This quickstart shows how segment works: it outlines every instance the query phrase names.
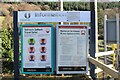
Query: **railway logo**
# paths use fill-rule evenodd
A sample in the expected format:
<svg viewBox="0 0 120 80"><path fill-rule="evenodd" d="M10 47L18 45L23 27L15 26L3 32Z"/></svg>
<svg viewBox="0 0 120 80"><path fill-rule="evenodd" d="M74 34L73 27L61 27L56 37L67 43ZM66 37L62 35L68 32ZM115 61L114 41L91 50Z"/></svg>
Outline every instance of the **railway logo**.
<svg viewBox="0 0 120 80"><path fill-rule="evenodd" d="M25 13L24 16L27 20L28 19L31 17L30 13Z"/></svg>

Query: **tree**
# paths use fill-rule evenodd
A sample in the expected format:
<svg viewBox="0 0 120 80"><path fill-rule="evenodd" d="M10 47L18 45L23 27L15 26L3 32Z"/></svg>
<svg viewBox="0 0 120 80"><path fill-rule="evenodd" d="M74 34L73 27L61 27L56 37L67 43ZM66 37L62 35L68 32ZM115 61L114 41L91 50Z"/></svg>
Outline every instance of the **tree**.
<svg viewBox="0 0 120 80"><path fill-rule="evenodd" d="M1 48L2 52L1 52L3 60L4 59L6 59L6 61L3 61L3 70L2 68L3 73L12 73L13 71L13 27L11 27L12 25L12 20L8 19L11 17L6 17L4 21L3 22L2 28L3 26L2 33L1 32L2 36L1 39L2 37L2 47Z"/></svg>
<svg viewBox="0 0 120 80"><path fill-rule="evenodd" d="M3 16L8 16L9 15L9 11L8 10L4 8L0 8L0 12L2 12Z"/></svg>
<svg viewBox="0 0 120 80"><path fill-rule="evenodd" d="M8 29L4 29L2 33L2 57L4 58L8 58L8 60L13 61L13 37L12 39L13 35L12 36L13 32L12 32Z"/></svg>
<svg viewBox="0 0 120 80"><path fill-rule="evenodd" d="M104 19L104 11L102 10L98 10L98 27L99 25L98 29L99 27L98 32L100 36L98 37L102 39L103 39L103 34L104 36L103 32L104 33L103 25Z"/></svg>
<svg viewBox="0 0 120 80"><path fill-rule="evenodd" d="M12 15L14 10L12 6L11 5L8 9L9 12L12 17Z"/></svg>

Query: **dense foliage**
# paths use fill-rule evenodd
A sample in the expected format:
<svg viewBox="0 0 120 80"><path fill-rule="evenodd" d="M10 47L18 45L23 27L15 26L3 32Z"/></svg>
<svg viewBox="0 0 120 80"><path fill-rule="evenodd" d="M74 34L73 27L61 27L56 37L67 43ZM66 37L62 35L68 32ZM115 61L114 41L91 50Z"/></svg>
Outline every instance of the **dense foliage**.
<svg viewBox="0 0 120 80"><path fill-rule="evenodd" d="M13 30L11 26L12 26L12 22L11 17L6 17L4 21L3 22L3 26L2 24L3 28L2 31L1 35L2 33L1 39L2 37L2 58L4 59L3 64L2 68L3 66L2 72L5 73L12 73L13 71ZM8 21L9 20L11 21Z"/></svg>

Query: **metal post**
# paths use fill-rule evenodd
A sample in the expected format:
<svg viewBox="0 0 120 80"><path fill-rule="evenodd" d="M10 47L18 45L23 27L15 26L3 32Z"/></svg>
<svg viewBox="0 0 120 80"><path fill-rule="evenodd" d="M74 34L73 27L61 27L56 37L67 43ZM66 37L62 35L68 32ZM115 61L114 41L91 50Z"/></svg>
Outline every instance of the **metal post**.
<svg viewBox="0 0 120 80"><path fill-rule="evenodd" d="M117 63L117 69L119 69L119 14L116 14L116 25L117 29L116 27L117 31L116 29L117 33L117 59L116 57Z"/></svg>
<svg viewBox="0 0 120 80"><path fill-rule="evenodd" d="M18 12L16 11L14 11L13 17L14 31L14 80L19 80L19 40L18 27Z"/></svg>
<svg viewBox="0 0 120 80"><path fill-rule="evenodd" d="M107 46L106 40L107 36L106 29L106 25L107 15L105 15L104 18L104 51L107 51L107 47L106 44ZM107 64L106 56L104 56L104 63Z"/></svg>
<svg viewBox="0 0 120 80"><path fill-rule="evenodd" d="M96 53L100 52L98 50L98 20L97 7L97 0L95 0L95 5L94 3L95 7L95 33L96 35L95 36L96 40L95 38L96 42L96 46L95 44L96 48ZM96 77L98 78L98 75L96 73L97 76ZM98 57L95 58L98 60ZM97 66L96 68L98 68Z"/></svg>
<svg viewBox="0 0 120 80"><path fill-rule="evenodd" d="M98 20L97 7L97 0L95 0L95 5L94 3L95 7L95 30L96 38L95 36L96 40L96 53L100 52L98 50Z"/></svg>
<svg viewBox="0 0 120 80"><path fill-rule="evenodd" d="M63 0L59 0L59 10L62 11L63 11ZM60 22L60 24L63 24L63 22Z"/></svg>
<svg viewBox="0 0 120 80"><path fill-rule="evenodd" d="M105 15L104 18L104 50L106 53L107 49L107 43L106 42L107 36L106 29L107 31L106 27L107 15ZM108 56L104 55L104 63L107 64L107 57ZM104 78L106 78L106 73L104 71Z"/></svg>
<svg viewBox="0 0 120 80"><path fill-rule="evenodd" d="M60 11L63 11L63 0L60 0Z"/></svg>
<svg viewBox="0 0 120 80"><path fill-rule="evenodd" d="M90 56L94 58L95 58L96 48L96 43L95 38L96 40L95 35L96 37L95 30L95 9L94 0L91 0L90 4L91 16L91 23L90 36ZM91 63L90 64L90 75L92 78L94 80L96 79L95 70L95 65Z"/></svg>

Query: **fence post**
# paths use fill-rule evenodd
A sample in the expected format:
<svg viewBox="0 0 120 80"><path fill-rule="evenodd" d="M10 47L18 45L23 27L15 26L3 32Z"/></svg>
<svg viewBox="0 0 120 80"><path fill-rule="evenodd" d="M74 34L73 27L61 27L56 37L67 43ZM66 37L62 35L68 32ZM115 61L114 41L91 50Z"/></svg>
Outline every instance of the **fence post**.
<svg viewBox="0 0 120 80"><path fill-rule="evenodd" d="M116 29L117 35L116 33L117 37L117 59L116 57L117 63L117 68L119 71L119 14L116 14L116 27L117 31Z"/></svg>
<svg viewBox="0 0 120 80"><path fill-rule="evenodd" d="M107 31L106 27L107 23L106 25L107 17L107 15L105 15L104 18L104 50L106 53L107 49L107 32L105 31ZM104 55L104 63L107 64L107 57L108 56ZM104 71L103 75L104 73L104 77L105 79L107 75Z"/></svg>

